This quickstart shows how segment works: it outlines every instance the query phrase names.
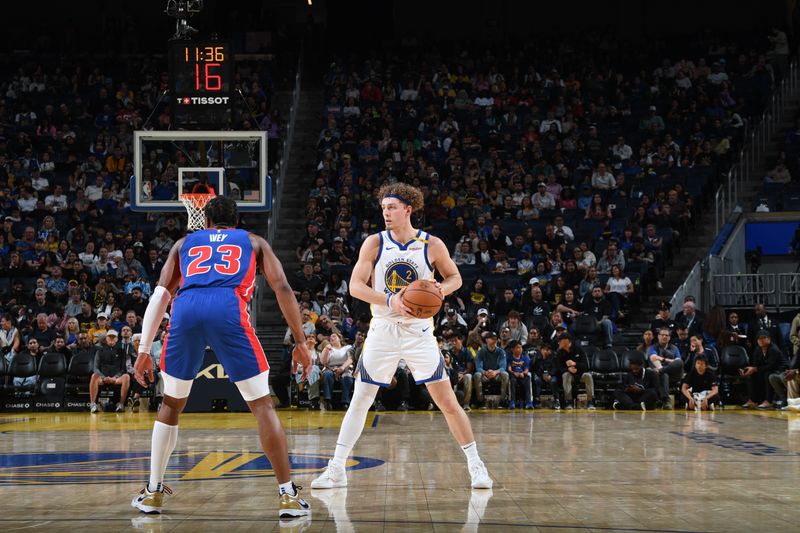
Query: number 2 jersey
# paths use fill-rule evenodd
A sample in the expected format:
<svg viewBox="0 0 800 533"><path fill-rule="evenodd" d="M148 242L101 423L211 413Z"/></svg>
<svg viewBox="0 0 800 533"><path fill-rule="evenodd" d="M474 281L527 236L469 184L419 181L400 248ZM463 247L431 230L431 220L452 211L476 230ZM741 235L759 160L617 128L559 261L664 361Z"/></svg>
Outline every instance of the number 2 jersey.
<svg viewBox="0 0 800 533"><path fill-rule="evenodd" d="M247 231L236 229L205 229L188 234L180 249L180 259L181 281L178 291L178 296L193 289L208 288L227 288L234 289L237 295L246 302L250 300L255 286L256 256Z"/></svg>
<svg viewBox="0 0 800 533"><path fill-rule="evenodd" d="M413 282L419 280L434 280L434 269L429 260L428 251L430 235L420 230L412 240L404 244L397 242L389 230L380 232L380 247L375 261L372 284L374 289L381 292L395 294ZM386 306L375 305L371 307L373 316L380 318L388 318L395 322L429 324L432 319L417 319L407 318L389 310Z"/></svg>

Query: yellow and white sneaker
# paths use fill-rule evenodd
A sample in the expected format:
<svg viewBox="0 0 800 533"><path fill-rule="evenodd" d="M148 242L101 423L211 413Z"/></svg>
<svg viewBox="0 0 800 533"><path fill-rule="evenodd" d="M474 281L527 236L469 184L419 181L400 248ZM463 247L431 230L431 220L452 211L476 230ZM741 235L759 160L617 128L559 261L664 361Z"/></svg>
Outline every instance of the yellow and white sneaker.
<svg viewBox="0 0 800 533"><path fill-rule="evenodd" d="M303 488L294 484L295 494L294 496L285 493L280 496L279 517L282 518L290 518L310 516L311 512L311 507L305 500L300 497L299 491Z"/></svg>
<svg viewBox="0 0 800 533"><path fill-rule="evenodd" d="M162 512L163 498L164 494L171 495L173 491L165 485L161 485L161 490L152 492L148 490L147 484L131 502L132 507L137 509L144 513L151 514L159 514Z"/></svg>

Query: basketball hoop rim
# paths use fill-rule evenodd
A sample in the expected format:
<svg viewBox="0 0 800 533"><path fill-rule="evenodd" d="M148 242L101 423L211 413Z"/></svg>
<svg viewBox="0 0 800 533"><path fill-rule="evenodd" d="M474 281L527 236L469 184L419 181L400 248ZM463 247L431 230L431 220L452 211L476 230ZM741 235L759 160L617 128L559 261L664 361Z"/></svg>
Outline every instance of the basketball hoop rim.
<svg viewBox="0 0 800 533"><path fill-rule="evenodd" d="M217 195L213 192L209 192L207 193L187 193L179 195L179 199L183 202L191 202L195 205L197 205L202 202L202 203L206 203Z"/></svg>
<svg viewBox="0 0 800 533"><path fill-rule="evenodd" d="M188 215L188 220L187 229L190 231L195 231L206 228L206 218L204 213L204 209L208 202L216 196L216 192L208 192L206 193L187 193L179 195L179 199L183 203Z"/></svg>

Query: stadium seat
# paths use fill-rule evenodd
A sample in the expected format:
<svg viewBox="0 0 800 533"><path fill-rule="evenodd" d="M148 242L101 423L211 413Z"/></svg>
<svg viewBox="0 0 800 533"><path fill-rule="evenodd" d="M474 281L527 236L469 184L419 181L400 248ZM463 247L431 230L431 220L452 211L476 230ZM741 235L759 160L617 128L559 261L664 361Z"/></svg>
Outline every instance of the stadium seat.
<svg viewBox="0 0 800 533"><path fill-rule="evenodd" d="M620 371L619 358L613 349L604 349L596 351L593 355L591 362L591 372L594 380L595 394L598 402L607 405L609 397L620 383Z"/></svg>
<svg viewBox="0 0 800 533"><path fill-rule="evenodd" d="M646 360L645 354L640 351L628 349L622 353L618 353L620 364L620 374L623 375L629 371L630 364L632 360L636 360L640 361L644 364Z"/></svg>
<svg viewBox="0 0 800 533"><path fill-rule="evenodd" d="M520 220L512 219L503 219L499 221L499 222L503 232L509 237L513 239L513 237L519 234L523 234L525 229L525 222Z"/></svg>
<svg viewBox="0 0 800 533"><path fill-rule="evenodd" d="M16 353L11 362L10 369L10 374L12 378L28 378L37 376L36 362L33 357L27 352ZM14 385L12 379L11 389L15 395L28 394L32 394L36 389L36 383L24 385Z"/></svg>
<svg viewBox="0 0 800 533"><path fill-rule="evenodd" d="M738 374L739 369L743 368L749 364L749 358L746 350L744 347L736 345L730 345L732 346L727 346L722 349L720 364L720 371L726 374Z"/></svg>
<svg viewBox="0 0 800 533"><path fill-rule="evenodd" d="M66 390L67 394L78 396L88 396L89 392L89 381L94 369L94 361L90 354L85 352L81 352L73 356L69 363L66 379Z"/></svg>
<svg viewBox="0 0 800 533"><path fill-rule="evenodd" d="M743 384L743 380L739 374L739 370L745 367L749 364L749 358L745 348L737 345L733 345L724 347L720 355L720 365L719 369L720 387L720 393L723 404L731 403L734 393L734 386Z"/></svg>
<svg viewBox="0 0 800 533"><path fill-rule="evenodd" d="M63 401L65 389L65 381L67 369L66 359L61 353L54 352L44 354L39 362L38 374L39 378L38 383L38 393L47 400L56 401Z"/></svg>
<svg viewBox="0 0 800 533"><path fill-rule="evenodd" d="M541 209L540 212L540 219L545 221L547 223L551 223L556 216L561 214L561 211L558 209Z"/></svg>
<svg viewBox="0 0 800 533"><path fill-rule="evenodd" d="M508 285L508 276L505 274L497 273L487 274L484 278L483 277L485 285L490 292L496 292L500 297L502 292Z"/></svg>
<svg viewBox="0 0 800 533"><path fill-rule="evenodd" d="M588 315L580 315L573 321L574 334L579 346L584 347L591 345L596 341L600 330L599 330L596 319Z"/></svg>
<svg viewBox="0 0 800 533"><path fill-rule="evenodd" d="M458 268L464 282L463 284L466 285L471 284L481 273L482 267L478 265L459 265ZM470 279L469 283L466 282Z"/></svg>
<svg viewBox="0 0 800 533"><path fill-rule="evenodd" d="M4 356L0 356L0 395L4 395L7 389L6 382L9 378L9 366Z"/></svg>
<svg viewBox="0 0 800 533"><path fill-rule="evenodd" d="M628 347L619 345L613 345L611 348L617 356L620 363L621 364L623 356L628 352L631 350ZM621 368L626 369L627 369L627 366Z"/></svg>

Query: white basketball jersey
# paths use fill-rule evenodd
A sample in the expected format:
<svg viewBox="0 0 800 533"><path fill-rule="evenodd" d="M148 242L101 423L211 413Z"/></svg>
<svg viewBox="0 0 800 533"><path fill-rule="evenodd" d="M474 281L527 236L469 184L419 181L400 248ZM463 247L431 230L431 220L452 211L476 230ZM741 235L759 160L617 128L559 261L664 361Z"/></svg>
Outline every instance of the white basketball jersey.
<svg viewBox="0 0 800 533"><path fill-rule="evenodd" d="M394 239L389 231L383 231L379 234L380 238L380 246L374 266L373 277L373 288L379 292L395 294L413 282L419 280L434 280L434 269L428 257L429 234L419 230L414 238L407 243L401 244ZM371 306L373 316L380 318L389 318L394 321L409 323L430 323L430 319L414 319L404 317L382 305Z"/></svg>

